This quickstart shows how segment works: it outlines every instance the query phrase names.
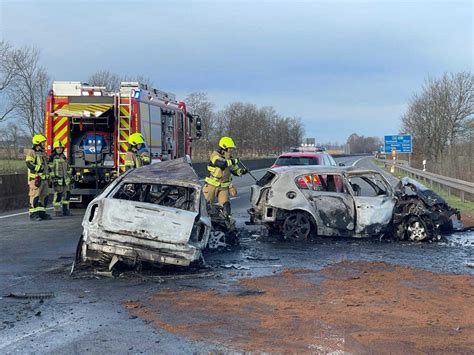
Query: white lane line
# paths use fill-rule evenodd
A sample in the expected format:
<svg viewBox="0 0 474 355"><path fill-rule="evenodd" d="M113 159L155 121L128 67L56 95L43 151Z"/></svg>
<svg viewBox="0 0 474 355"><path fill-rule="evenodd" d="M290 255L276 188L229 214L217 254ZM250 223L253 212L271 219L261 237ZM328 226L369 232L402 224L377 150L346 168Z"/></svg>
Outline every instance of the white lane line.
<svg viewBox="0 0 474 355"><path fill-rule="evenodd" d="M11 215L0 216L0 219L8 218L9 217L13 217L26 214L30 213L28 212L19 212L21 213L9 214ZM47 210L51 210L54 208L52 207L48 208L45 209Z"/></svg>
<svg viewBox="0 0 474 355"><path fill-rule="evenodd" d="M356 166L357 163L362 160L367 158L369 157L363 157L355 161L352 165L352 166Z"/></svg>

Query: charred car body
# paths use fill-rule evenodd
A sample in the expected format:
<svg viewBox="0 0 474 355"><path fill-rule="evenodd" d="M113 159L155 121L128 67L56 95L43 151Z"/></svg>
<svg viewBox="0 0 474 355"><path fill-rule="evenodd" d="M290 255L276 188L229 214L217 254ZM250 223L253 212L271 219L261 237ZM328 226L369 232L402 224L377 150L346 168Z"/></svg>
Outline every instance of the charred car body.
<svg viewBox="0 0 474 355"><path fill-rule="evenodd" d="M418 241L438 238L441 232L450 226L451 216L458 215L458 211L448 206L442 198L410 178L404 178L394 189L384 176L378 172L370 170L359 170L355 168L319 167L300 167L282 167L269 170L251 189L250 224L265 224L269 230L287 238L306 239L312 234L329 236L367 237L377 235L391 235L399 239L405 239Z"/></svg>
<svg viewBox="0 0 474 355"><path fill-rule="evenodd" d="M211 222L207 212L206 203L202 193L202 188L197 175L187 160L183 158L155 164L129 171L119 177L88 205L83 222L83 234L79 243L76 262L111 262L118 260L130 265L139 265L143 262L161 264L187 266L193 262L199 261L203 249L207 246L211 228Z"/></svg>

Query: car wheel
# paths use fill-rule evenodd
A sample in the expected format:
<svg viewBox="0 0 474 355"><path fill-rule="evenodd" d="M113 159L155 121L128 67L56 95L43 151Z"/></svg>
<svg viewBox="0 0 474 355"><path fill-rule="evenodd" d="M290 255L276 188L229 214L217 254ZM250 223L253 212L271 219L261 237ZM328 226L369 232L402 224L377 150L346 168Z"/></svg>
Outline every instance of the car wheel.
<svg viewBox="0 0 474 355"><path fill-rule="evenodd" d="M310 217L307 213L303 212L292 212L285 218L282 229L284 237L287 239L291 238L299 240L303 240L308 238L311 232L312 225Z"/></svg>
<svg viewBox="0 0 474 355"><path fill-rule="evenodd" d="M411 241L422 241L428 239L429 235L428 225L424 222L422 218L418 217L414 217L410 219L409 220L407 224L407 239Z"/></svg>

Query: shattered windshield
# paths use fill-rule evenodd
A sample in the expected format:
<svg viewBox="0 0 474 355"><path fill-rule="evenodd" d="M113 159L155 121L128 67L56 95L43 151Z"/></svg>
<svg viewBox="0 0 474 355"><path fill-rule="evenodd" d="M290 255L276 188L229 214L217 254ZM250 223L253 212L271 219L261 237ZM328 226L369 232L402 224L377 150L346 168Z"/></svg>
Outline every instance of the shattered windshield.
<svg viewBox="0 0 474 355"><path fill-rule="evenodd" d="M113 198L118 199L148 203L190 211L197 211L195 200L196 190L192 188L180 186L159 184L126 183L124 183L114 195Z"/></svg>

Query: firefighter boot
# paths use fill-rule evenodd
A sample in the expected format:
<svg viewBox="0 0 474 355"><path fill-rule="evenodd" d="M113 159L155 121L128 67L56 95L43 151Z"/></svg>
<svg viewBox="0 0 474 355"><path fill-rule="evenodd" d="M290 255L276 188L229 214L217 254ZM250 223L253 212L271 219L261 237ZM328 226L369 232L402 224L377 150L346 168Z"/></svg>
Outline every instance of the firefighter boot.
<svg viewBox="0 0 474 355"><path fill-rule="evenodd" d="M64 204L63 203L62 210L62 215L65 216L72 216L72 213L71 213L68 205Z"/></svg>
<svg viewBox="0 0 474 355"><path fill-rule="evenodd" d="M39 214L40 219L45 220L50 220L51 218L51 216L44 211L40 211Z"/></svg>
<svg viewBox="0 0 474 355"><path fill-rule="evenodd" d="M41 221L42 219L40 217L38 212L35 212L30 214L30 219L34 221Z"/></svg>

